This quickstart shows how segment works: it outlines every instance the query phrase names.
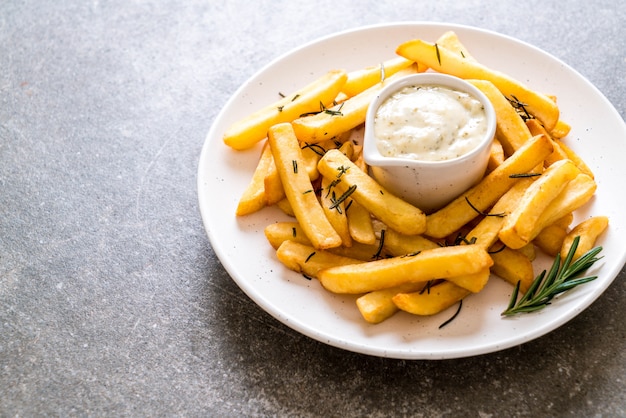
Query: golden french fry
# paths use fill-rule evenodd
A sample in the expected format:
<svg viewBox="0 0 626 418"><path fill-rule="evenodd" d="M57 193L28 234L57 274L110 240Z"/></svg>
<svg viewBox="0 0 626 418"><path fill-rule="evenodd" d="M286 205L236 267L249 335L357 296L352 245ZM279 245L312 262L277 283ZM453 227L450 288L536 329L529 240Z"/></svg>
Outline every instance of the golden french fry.
<svg viewBox="0 0 626 418"><path fill-rule="evenodd" d="M288 199L286 197L276 203L275 205L284 213L289 216L294 217L295 217L295 214Z"/></svg>
<svg viewBox="0 0 626 418"><path fill-rule="evenodd" d="M340 246L342 241L326 217L313 189L307 172L298 168L302 160L302 154L299 143L289 122L272 126L269 131L268 137L275 162L286 195L290 202L296 218L316 249L325 249Z"/></svg>
<svg viewBox="0 0 626 418"><path fill-rule="evenodd" d="M536 251L535 246L531 243L530 243L525 246L516 250L517 251L525 255L529 260L534 261L536 258Z"/></svg>
<svg viewBox="0 0 626 418"><path fill-rule="evenodd" d="M484 288L488 281L490 276L490 268L484 268L476 273L447 277L446 280L455 284L458 286L468 290L473 293L478 293Z"/></svg>
<svg viewBox="0 0 626 418"><path fill-rule="evenodd" d="M554 142L559 145L560 149L566 154L569 159L573 161L582 172L588 175L592 178L594 178L594 174L588 166L583 159L561 140L555 140Z"/></svg>
<svg viewBox="0 0 626 418"><path fill-rule="evenodd" d="M291 240L287 240L280 245L276 252L277 258L288 268L296 272L301 273L311 278L316 278L319 272L330 267L363 263L363 261L334 254L328 251L315 249L314 247L301 244Z"/></svg>
<svg viewBox="0 0 626 418"><path fill-rule="evenodd" d="M391 287L410 282L426 281L441 278L446 278L477 273L483 269L491 266L493 262L486 250L474 245L462 245L437 248L423 251L417 254L378 260L358 265L333 267L319 272L318 278L323 286L328 290L335 293L359 294Z"/></svg>
<svg viewBox="0 0 626 418"><path fill-rule="evenodd" d="M278 123L289 122L308 112L320 111L320 103L326 106L331 104L347 80L347 73L343 70L333 70L296 92L276 102L253 113L247 117L232 124L223 136L224 143L237 150L243 150L251 147L259 141L265 138L270 127Z"/></svg>
<svg viewBox="0 0 626 418"><path fill-rule="evenodd" d="M544 210L537 221L534 229L529 235L532 239L537 236L542 229L586 204L592 197L597 187L595 181L588 175L581 173L567 184L564 190L556 196Z"/></svg>
<svg viewBox="0 0 626 418"><path fill-rule="evenodd" d="M498 235L499 239L509 247L515 249L520 248L534 239L536 235L531 235L536 228L537 221L550 202L565 188L567 184L579 174L580 170L569 160L561 160L554 163L534 182L528 188L514 210L506 218Z"/></svg>
<svg viewBox="0 0 626 418"><path fill-rule="evenodd" d="M407 235L399 233L391 229L387 229L384 234L383 245L385 249L390 254L394 256L401 256L415 253L430 249L439 248L438 244L421 235Z"/></svg>
<svg viewBox="0 0 626 418"><path fill-rule="evenodd" d="M551 141L543 135L529 139L525 144L493 171L486 176L476 185L441 209L427 216L426 229L425 235L435 238L443 238L458 230L477 216L476 210L483 212L489 208L520 179L510 177L513 175L527 173L543 161L553 150Z"/></svg>
<svg viewBox="0 0 626 418"><path fill-rule="evenodd" d="M466 235L467 240L486 249L491 247L497 241L499 232L506 218L517 206L520 200L528 188L534 182L533 178L522 178L515 184L499 199L490 211L489 214L482 219Z"/></svg>
<svg viewBox="0 0 626 418"><path fill-rule="evenodd" d="M270 158L270 162L265 175L263 185L264 183L264 189L266 204L270 206L275 204L286 198L281 179L276 166L273 154Z"/></svg>
<svg viewBox="0 0 626 418"><path fill-rule="evenodd" d="M496 113L496 136L502 144L505 154L510 155L518 149L534 135L530 131L522 118L511 104L511 103L498 89L494 84L486 80L467 80L484 93L492 104Z"/></svg>
<svg viewBox="0 0 626 418"><path fill-rule="evenodd" d="M316 144L300 143L303 158L302 165L308 174L311 181L316 181L319 177L319 173L317 166L319 160L328 149L336 148L338 144L333 140L329 140ZM285 194L280 177L278 173L272 156L272 161L267 171L264 181L264 185L266 204L270 206L285 200Z"/></svg>
<svg viewBox="0 0 626 418"><path fill-rule="evenodd" d="M316 144L311 144L303 142L300 143L305 167L311 181L315 181L319 176L319 172L317 169L317 165L320 159L328 149L337 147L335 143L331 140Z"/></svg>
<svg viewBox="0 0 626 418"><path fill-rule="evenodd" d="M491 172L497 167L504 162L505 158L504 151L502 144L497 138L494 138L492 142L490 153L489 161L488 162L487 173Z"/></svg>
<svg viewBox="0 0 626 418"><path fill-rule="evenodd" d="M494 263L490 271L495 275L514 285L520 282L520 289L524 294L534 279L534 272L532 262L525 254L518 250L514 250L507 247L501 247L502 243L495 244L490 253Z"/></svg>
<svg viewBox="0 0 626 418"><path fill-rule="evenodd" d="M576 236L579 236L579 243L573 258L575 260L594 247L598 237L607 229L609 222L608 217L604 216L595 216L581 222L570 231L565 238L560 252L562 260L566 257Z"/></svg>
<svg viewBox="0 0 626 418"><path fill-rule="evenodd" d="M238 203L236 211L236 216L242 216L253 213L263 208L266 204L266 200L264 183L264 179L271 165L274 165L272 154L268 143L266 142L263 147L261 155L252 177L251 181L242 195Z"/></svg>
<svg viewBox="0 0 626 418"><path fill-rule="evenodd" d="M561 227L567 230L570 226L572 223L574 219L574 215L571 211L555 221L552 225L560 226Z"/></svg>
<svg viewBox="0 0 626 418"><path fill-rule="evenodd" d="M561 139L567 136L571 130L571 126L563 120L559 119L559 120L554 128L550 131L550 135L554 138L557 139Z"/></svg>
<svg viewBox="0 0 626 418"><path fill-rule="evenodd" d="M312 246L311 242L306 235L304 231L300 226L298 222L279 222L267 225L264 232L269 242L275 250L285 241L290 240L305 245ZM360 244L355 242L351 247L347 247L341 246L325 250L334 254L363 261L371 261L379 258L383 258L388 255L386 252L382 253L379 245L375 243L371 245Z"/></svg>
<svg viewBox="0 0 626 418"><path fill-rule="evenodd" d="M342 246L329 249L326 251L339 255L364 261L371 261L387 257L390 255L380 249L382 248L377 243L371 244L364 244L353 241L352 246L348 247Z"/></svg>
<svg viewBox="0 0 626 418"><path fill-rule="evenodd" d="M352 161L354 161L355 147L354 143L352 142L345 142L339 147L339 151L343 153L346 157Z"/></svg>
<svg viewBox="0 0 626 418"><path fill-rule="evenodd" d="M371 66L361 69L349 72L347 80L342 89L342 91L348 98L356 95L384 80L386 78L412 65L413 62L402 57L395 57L381 63L380 65Z"/></svg>
<svg viewBox="0 0 626 418"><path fill-rule="evenodd" d="M422 63L436 71L456 76L465 79L479 79L491 81L507 98L523 104L524 109L539 119L548 130L554 129L559 119L559 109L555 102L545 95L535 91L510 76L487 67L475 61L463 58L458 54L435 44L416 39L400 44L396 50L399 55L411 60Z"/></svg>
<svg viewBox="0 0 626 418"><path fill-rule="evenodd" d="M363 148L364 147L360 146L357 153L356 154L353 159L353 161L362 171L367 172L368 172L369 168L363 157Z"/></svg>
<svg viewBox="0 0 626 418"><path fill-rule="evenodd" d="M553 257L560 252L564 239L568 232L569 226L573 220L573 214L569 213L552 224L545 227L541 230L533 240L533 244L535 245L545 253Z"/></svg>
<svg viewBox="0 0 626 418"><path fill-rule="evenodd" d="M348 224L348 219L346 213L346 208L344 202L337 202L338 197L336 188L331 184L331 180L326 177L322 177L321 185L322 189L321 191L320 202L326 216L329 221L342 240L342 245L349 247L352 245L352 239Z"/></svg>
<svg viewBox="0 0 626 418"><path fill-rule="evenodd" d="M470 53L466 46L462 44L457 34L453 31L447 31L438 38L436 42L439 46L447 49L457 54L463 58L473 61L476 61L474 57Z"/></svg>
<svg viewBox="0 0 626 418"><path fill-rule="evenodd" d="M552 224L554 225L549 225L541 230L537 236L532 241L542 252L553 257L560 252L564 240L568 232L566 228Z"/></svg>
<svg viewBox="0 0 626 418"><path fill-rule="evenodd" d="M329 150L319 162L318 168L322 175L332 180L340 180L336 187L344 191L343 197L347 194L364 207L377 218L391 228L406 234L419 234L425 231L425 215L420 209L397 197L386 190L371 177L360 169L344 155L337 150Z"/></svg>
<svg viewBox="0 0 626 418"><path fill-rule="evenodd" d="M392 300L394 296L400 293L406 293L419 292L426 286L428 282L419 282L415 283L407 283L390 288L367 293L357 298L356 303L361 314L368 323L375 324L379 323L390 317L399 310L395 303Z"/></svg>
<svg viewBox="0 0 626 418"><path fill-rule="evenodd" d="M399 309L413 314L425 316L436 314L445 310L461 300L472 293L471 292L448 281L444 281L431 287L426 291L421 291L410 293L400 293L393 297L393 302Z"/></svg>
<svg viewBox="0 0 626 418"><path fill-rule="evenodd" d="M353 199L349 199L349 206L347 205L346 213L350 234L353 240L360 243L370 245L375 243L377 238L374 230L370 213L361 205Z"/></svg>
<svg viewBox="0 0 626 418"><path fill-rule="evenodd" d="M568 158L568 156L562 149L557 141L553 141L554 150L552 154L545 159L544 164L546 167L552 164L557 161L563 160ZM552 140L553 140L547 130L535 119L530 119L525 122L532 135L538 135L543 134Z"/></svg>
<svg viewBox="0 0 626 418"><path fill-rule="evenodd" d="M319 142L328 139L346 132L364 123L366 114L370 103L380 90L391 81L407 73L406 71L401 71L379 83L337 105L316 114L295 119L292 123L295 132L299 140L311 143Z"/></svg>
<svg viewBox="0 0 626 418"><path fill-rule="evenodd" d="M268 225L265 227L264 232L267 239L270 244L274 249L278 249L283 242L287 240L291 240L306 245L311 245L311 242L305 233L305 232L300 226L298 222L277 222Z"/></svg>

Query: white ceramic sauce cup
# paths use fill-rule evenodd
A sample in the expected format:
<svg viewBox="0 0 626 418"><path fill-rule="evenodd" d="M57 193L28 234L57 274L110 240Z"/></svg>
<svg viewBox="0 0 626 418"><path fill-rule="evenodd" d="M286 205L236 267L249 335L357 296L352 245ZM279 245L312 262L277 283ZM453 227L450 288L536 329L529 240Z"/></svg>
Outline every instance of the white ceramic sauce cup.
<svg viewBox="0 0 626 418"><path fill-rule="evenodd" d="M420 73L401 78L385 86L369 105L365 123L363 153L364 161L370 166L370 174L388 191L402 198L428 213L432 212L442 207L474 185L484 176L490 155L490 151L496 128L496 116L492 104L482 92L471 84L459 78L438 73ZM402 157L384 157L378 150L374 127L375 117L378 109L390 96L408 86L431 85L442 86L467 93L481 102L485 110L487 121L487 128L484 136L475 148L456 158L438 161L425 161Z"/></svg>

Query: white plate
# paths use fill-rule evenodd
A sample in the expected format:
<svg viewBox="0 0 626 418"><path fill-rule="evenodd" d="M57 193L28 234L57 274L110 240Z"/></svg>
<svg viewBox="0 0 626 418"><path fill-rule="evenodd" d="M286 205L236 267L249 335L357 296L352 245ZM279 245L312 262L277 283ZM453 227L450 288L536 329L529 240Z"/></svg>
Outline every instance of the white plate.
<svg viewBox="0 0 626 418"><path fill-rule="evenodd" d="M523 42L492 32L458 25L427 23L402 23L361 28L329 36L303 46L278 58L259 71L235 92L217 117L206 139L200 158L198 176L200 211L212 246L225 268L244 292L263 309L294 330L327 344L356 352L385 357L408 359L439 359L471 356L497 351L529 341L556 329L585 309L609 286L626 262L626 248L623 244L626 220L621 212L626 206L626 196L620 183L626 176L626 125L614 108L598 90L572 68L548 54ZM480 62L511 75L535 89L557 96L563 119L573 125L567 141L585 160L594 171L599 188L593 201L578 212L576 222L595 214L610 216L610 228L601 238L604 258L594 266L598 279L561 296L548 308L536 313L503 318L499 315L508 302L513 287L494 277L483 291L466 299L457 318L442 329L438 326L454 314L456 306L436 316L424 318L401 313L378 325L368 325L360 316L352 297L334 295L322 289L317 281L310 281L282 266L277 260L263 233L265 225L286 218L273 208L267 208L251 216L236 218L235 211L239 197L249 182L259 155L260 147L244 152L235 152L222 143L222 134L230 124L253 111L278 99L280 93L292 92L333 68L352 70L375 64L394 56L395 47L406 40L418 38L434 41L446 30L455 30L462 41ZM545 259L534 263L538 269L547 266Z"/></svg>

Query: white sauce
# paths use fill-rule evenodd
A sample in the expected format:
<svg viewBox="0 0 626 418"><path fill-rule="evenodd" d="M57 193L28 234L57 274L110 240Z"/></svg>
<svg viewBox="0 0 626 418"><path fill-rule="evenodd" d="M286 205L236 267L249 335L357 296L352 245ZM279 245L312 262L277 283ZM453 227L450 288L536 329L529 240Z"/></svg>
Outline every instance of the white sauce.
<svg viewBox="0 0 626 418"><path fill-rule="evenodd" d="M430 161L440 161L456 158L469 152L478 146L487 131L487 120L485 110L481 102L467 93L440 86L426 85L405 87L385 100L376 113L374 128L378 149L381 155L388 157L399 157Z"/></svg>

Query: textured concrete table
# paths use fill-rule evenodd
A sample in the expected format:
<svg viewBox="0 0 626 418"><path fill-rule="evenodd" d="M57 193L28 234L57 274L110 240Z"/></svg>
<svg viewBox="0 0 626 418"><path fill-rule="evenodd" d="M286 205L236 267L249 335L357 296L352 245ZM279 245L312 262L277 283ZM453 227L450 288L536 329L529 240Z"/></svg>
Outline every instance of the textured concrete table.
<svg viewBox="0 0 626 418"><path fill-rule="evenodd" d="M319 36L362 25L394 21L421 20L458 23L494 30L534 44L568 63L595 84L624 116L626 112L626 4L618 2L502 1L498 2L412 1L381 2L207 1L22 1L0 2L0 416L435 416L625 416L626 330L625 270L592 306L560 329L522 346L478 357L443 361L403 361L358 355L319 343L282 325L250 301L229 277L210 247L199 216L196 185L197 162L205 136L220 108L240 84L271 59Z"/></svg>

